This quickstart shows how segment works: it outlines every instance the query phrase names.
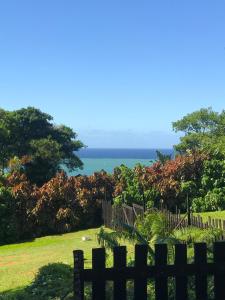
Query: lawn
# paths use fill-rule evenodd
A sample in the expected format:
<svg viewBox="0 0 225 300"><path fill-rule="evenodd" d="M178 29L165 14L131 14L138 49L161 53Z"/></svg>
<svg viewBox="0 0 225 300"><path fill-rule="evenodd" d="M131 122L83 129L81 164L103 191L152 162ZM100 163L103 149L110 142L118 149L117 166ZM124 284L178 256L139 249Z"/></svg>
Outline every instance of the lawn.
<svg viewBox="0 0 225 300"><path fill-rule="evenodd" d="M0 292L16 289L29 285L33 279L39 268L53 262L60 262L73 266L73 258L72 251L76 249L82 249L85 253L85 265L86 267L90 266L91 260L91 249L99 246L98 245L96 238L97 229L90 229L72 233L43 237L29 242L0 246ZM89 241L82 241L82 236L88 236L92 239Z"/></svg>
<svg viewBox="0 0 225 300"><path fill-rule="evenodd" d="M204 223L205 222L208 220L208 216L210 216L212 218L217 219L221 219L225 220L225 211L215 211L213 212L206 212L198 213L194 213L194 215L200 215L203 219Z"/></svg>

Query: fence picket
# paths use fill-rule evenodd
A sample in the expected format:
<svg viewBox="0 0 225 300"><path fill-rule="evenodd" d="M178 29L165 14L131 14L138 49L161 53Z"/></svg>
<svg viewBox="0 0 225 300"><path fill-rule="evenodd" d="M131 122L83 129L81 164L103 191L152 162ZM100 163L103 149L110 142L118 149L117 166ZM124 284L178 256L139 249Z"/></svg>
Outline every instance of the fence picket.
<svg viewBox="0 0 225 300"><path fill-rule="evenodd" d="M81 277L82 272L84 269L84 262L83 251L81 250L75 250L74 252L73 250L74 264L74 280L73 284L74 288L74 300L83 300L84 298L84 283Z"/></svg>
<svg viewBox="0 0 225 300"><path fill-rule="evenodd" d="M120 273L121 269L125 267L126 267L126 247L124 246L120 246L122 247L116 247L113 249L114 261L114 267L118 272L119 275ZM126 281L125 279L118 276L119 277L115 280L114 281L114 300L122 300L126 299Z"/></svg>
<svg viewBox="0 0 225 300"><path fill-rule="evenodd" d="M205 243L197 243L195 244L194 245L194 260L196 267L195 285L196 293L196 300L207 300L207 276L203 274L201 274L202 268L204 268L206 266L207 262L207 248Z"/></svg>
<svg viewBox="0 0 225 300"><path fill-rule="evenodd" d="M214 276L214 286L215 300L224 300L225 298L225 242L215 242L214 245L214 262L220 264L217 269Z"/></svg>
<svg viewBox="0 0 225 300"><path fill-rule="evenodd" d="M146 269L147 263L147 256L148 250L147 245L135 245L135 266L136 274L140 275L134 280L134 300L141 300L139 299L146 300L147 298L147 278L142 276L141 277L142 271L145 267Z"/></svg>
<svg viewBox="0 0 225 300"><path fill-rule="evenodd" d="M156 300L167 300L168 298L168 281L167 277L157 277L155 281L155 294ZM156 244L155 247L155 266L163 266L167 265L167 245L165 244Z"/></svg>
<svg viewBox="0 0 225 300"><path fill-rule="evenodd" d="M187 288L187 276L183 275L185 276L176 276L176 300L181 300L179 299L186 300L188 299ZM187 249L186 244L176 244L175 247L175 265L180 268L181 268L187 264Z"/></svg>
<svg viewBox="0 0 225 300"><path fill-rule="evenodd" d="M100 300L105 300L105 280L104 276L105 264L105 249L103 248L98 248L96 249L92 249L92 267L95 272L96 270L97 276L94 277L96 278L93 278L92 285L92 298L93 300L97 300L102 299Z"/></svg>

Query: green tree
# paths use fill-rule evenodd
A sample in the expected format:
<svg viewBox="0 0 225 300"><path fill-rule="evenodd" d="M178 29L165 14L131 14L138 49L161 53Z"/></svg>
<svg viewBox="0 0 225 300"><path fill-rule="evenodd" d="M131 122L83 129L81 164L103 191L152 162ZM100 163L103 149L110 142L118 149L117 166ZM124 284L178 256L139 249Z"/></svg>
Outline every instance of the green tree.
<svg viewBox="0 0 225 300"><path fill-rule="evenodd" d="M11 158L16 156L21 159L24 156L30 156L31 160L26 164L24 166L24 170L30 181L39 185L41 185L55 175L58 170L60 170L62 165L65 165L71 171L82 166L82 161L76 156L75 152L84 146L82 142L77 139L77 134L70 128L64 125L58 126L53 123L53 117L33 107L29 107L9 112L2 109L0 111L0 142L1 168L4 169L7 161Z"/></svg>
<svg viewBox="0 0 225 300"><path fill-rule="evenodd" d="M168 155L164 154L158 150L156 150L157 158L157 159L160 163L164 165L166 161L171 160L172 155Z"/></svg>
<svg viewBox="0 0 225 300"><path fill-rule="evenodd" d="M185 153L189 149L194 150L204 148L206 144L213 144L212 141L214 141L216 137L220 136L224 136L225 132L225 113L223 110L221 114L214 112L211 108L204 108L199 110L192 113L188 114L181 119L177 121L172 123L174 132L178 132L181 131L185 134L180 140L179 144L175 146L175 150L181 153Z"/></svg>

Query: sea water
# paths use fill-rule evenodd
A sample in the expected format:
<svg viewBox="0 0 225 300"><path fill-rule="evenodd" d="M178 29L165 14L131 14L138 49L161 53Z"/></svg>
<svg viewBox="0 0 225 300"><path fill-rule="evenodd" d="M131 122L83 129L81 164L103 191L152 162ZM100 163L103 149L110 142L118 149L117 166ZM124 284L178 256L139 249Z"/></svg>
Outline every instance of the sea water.
<svg viewBox="0 0 225 300"><path fill-rule="evenodd" d="M90 175L98 171L104 170L107 172L112 173L115 167L120 166L122 163L128 167L132 168L139 163L145 166L149 166L157 159L156 150L158 149L106 149L86 148L81 150L76 153L80 158L84 164L83 169L79 169L73 172L69 173L69 175L79 175L77 174L86 175ZM160 152L164 154L173 156L174 154L173 149L159 149Z"/></svg>

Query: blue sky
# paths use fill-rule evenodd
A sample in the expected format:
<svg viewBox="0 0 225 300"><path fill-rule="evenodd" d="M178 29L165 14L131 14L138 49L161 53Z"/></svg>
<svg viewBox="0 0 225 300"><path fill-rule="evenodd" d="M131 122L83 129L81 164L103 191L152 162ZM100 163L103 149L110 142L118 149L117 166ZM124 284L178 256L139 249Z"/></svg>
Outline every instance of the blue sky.
<svg viewBox="0 0 225 300"><path fill-rule="evenodd" d="M221 111L225 105L225 1L198 0L180 1L123 0L103 1L69 0L63 1L53 0L24 1L9 0L0 2L0 107L11 110L28 106L35 106L52 115L57 123L63 123L75 129L83 141L90 147L160 147L170 147L178 141L178 136L172 132L171 123L184 115L200 108L212 106L214 110Z"/></svg>

